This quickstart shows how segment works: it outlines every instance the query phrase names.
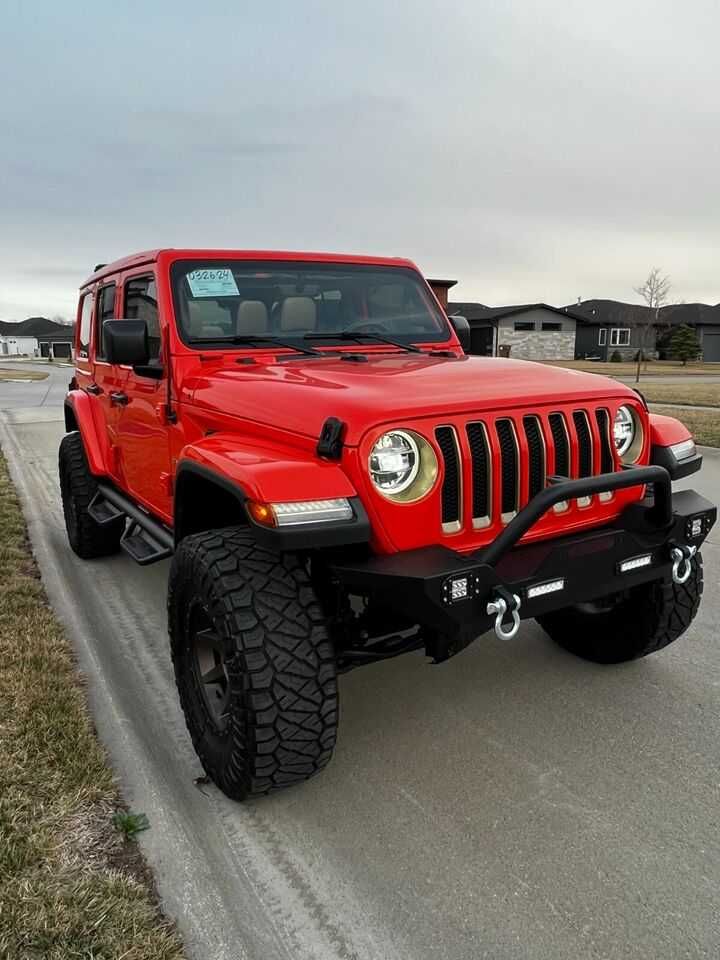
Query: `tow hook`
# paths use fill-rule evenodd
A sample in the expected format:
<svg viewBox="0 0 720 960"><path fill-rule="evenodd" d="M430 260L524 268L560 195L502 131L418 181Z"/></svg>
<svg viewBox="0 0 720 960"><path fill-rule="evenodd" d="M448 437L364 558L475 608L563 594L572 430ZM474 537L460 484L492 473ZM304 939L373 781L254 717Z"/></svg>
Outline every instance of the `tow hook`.
<svg viewBox="0 0 720 960"><path fill-rule="evenodd" d="M691 575L692 571L692 560L697 552L697 546L693 545L674 545L671 549L671 558L673 562L672 571L672 579L677 584L683 584L687 582Z"/></svg>
<svg viewBox="0 0 720 960"><path fill-rule="evenodd" d="M520 624L519 610L521 605L521 598L516 594L512 594L503 587L498 587L494 599L487 603L487 615L496 615L494 629L498 639L505 640L514 638L518 632ZM512 625L507 629L503 629L503 622L508 612L512 618Z"/></svg>

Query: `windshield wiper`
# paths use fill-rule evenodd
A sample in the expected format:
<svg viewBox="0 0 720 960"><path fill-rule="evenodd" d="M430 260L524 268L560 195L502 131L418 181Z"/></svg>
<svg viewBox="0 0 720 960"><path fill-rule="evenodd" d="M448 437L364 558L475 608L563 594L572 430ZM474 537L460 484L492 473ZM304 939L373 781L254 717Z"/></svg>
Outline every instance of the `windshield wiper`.
<svg viewBox="0 0 720 960"><path fill-rule="evenodd" d="M399 348L408 352L424 354L423 350L413 344L404 343L384 335L372 333L344 331L333 333L315 333L305 334L303 340L309 340L330 339L360 342L364 340L370 340L391 345Z"/></svg>
<svg viewBox="0 0 720 960"><path fill-rule="evenodd" d="M294 350L303 355L317 357L327 356L327 354L290 342L285 341L271 336L234 335L225 337L193 337L188 339L189 344L223 344L238 345L269 344Z"/></svg>

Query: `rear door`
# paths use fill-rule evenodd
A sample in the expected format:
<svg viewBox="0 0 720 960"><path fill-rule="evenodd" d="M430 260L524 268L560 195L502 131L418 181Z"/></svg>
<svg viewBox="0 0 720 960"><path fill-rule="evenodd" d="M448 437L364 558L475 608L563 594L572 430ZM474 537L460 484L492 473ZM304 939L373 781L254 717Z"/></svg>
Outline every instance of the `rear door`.
<svg viewBox="0 0 720 960"><path fill-rule="evenodd" d="M123 275L120 312L124 319L142 319L147 323L150 354L150 363L145 371L138 372L128 367L123 388L124 398L118 424L118 440L120 448L124 481L132 495L154 513L169 520L172 512L169 432L165 416L165 407L167 396L167 371L162 364L162 337L155 274L146 268L141 272Z"/></svg>

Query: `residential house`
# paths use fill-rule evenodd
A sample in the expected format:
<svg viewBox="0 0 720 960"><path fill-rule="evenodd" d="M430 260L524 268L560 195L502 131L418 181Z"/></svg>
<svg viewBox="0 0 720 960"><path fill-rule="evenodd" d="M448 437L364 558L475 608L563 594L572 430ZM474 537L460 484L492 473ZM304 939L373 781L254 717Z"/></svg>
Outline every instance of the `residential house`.
<svg viewBox="0 0 720 960"><path fill-rule="evenodd" d="M672 330L683 323L694 328L701 344L702 358L707 362L720 362L720 304L714 306L698 303L669 305L660 309L656 325L654 311L645 305L629 304L612 300L595 299L579 302L565 309L583 317L586 322L577 328L576 357L607 360L617 351L624 361L634 359L641 348L647 357L654 358L667 352Z"/></svg>
<svg viewBox="0 0 720 960"><path fill-rule="evenodd" d="M25 336L4 335L0 334L0 356L23 356L34 357L38 350L38 342L35 337Z"/></svg>
<svg viewBox="0 0 720 960"><path fill-rule="evenodd" d="M427 282L430 287L443 308L447 310L448 302L449 289L457 284L457 280L437 279L429 279L428 277Z"/></svg>
<svg viewBox="0 0 720 960"><path fill-rule="evenodd" d="M0 321L0 335L8 337L33 337L37 342L37 351L39 356L55 359L72 359L74 339L74 325L63 325L43 317L32 317L20 322Z"/></svg>
<svg viewBox="0 0 720 960"><path fill-rule="evenodd" d="M488 356L503 355L518 359L539 360L554 360L573 359L576 354L577 328L585 324L585 319L569 309L562 309L543 303L525 304L497 307L490 307L479 303L465 302L452 302L448 304L448 313L465 316L469 323L471 331L471 353Z"/></svg>

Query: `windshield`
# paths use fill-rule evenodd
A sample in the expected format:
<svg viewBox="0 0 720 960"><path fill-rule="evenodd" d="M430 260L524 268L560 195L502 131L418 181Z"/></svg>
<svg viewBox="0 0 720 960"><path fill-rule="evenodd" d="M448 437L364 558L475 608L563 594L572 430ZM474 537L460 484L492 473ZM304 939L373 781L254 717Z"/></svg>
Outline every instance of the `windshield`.
<svg viewBox="0 0 720 960"><path fill-rule="evenodd" d="M446 341L450 335L447 321L416 272L410 269L358 265L207 260L206 261L176 261L171 268L176 315L182 339L186 342L219 341L209 344L222 348L223 338L253 337L292 340L312 335L314 346L333 342L333 334L370 333L391 337L403 343Z"/></svg>

